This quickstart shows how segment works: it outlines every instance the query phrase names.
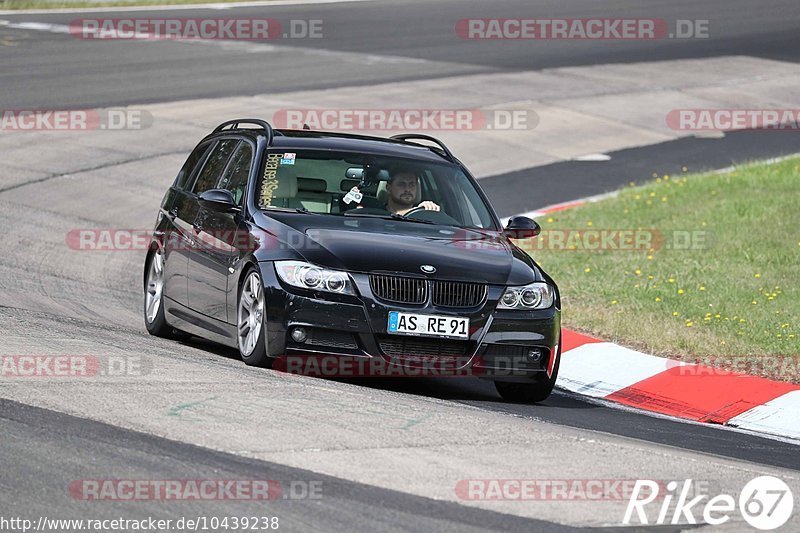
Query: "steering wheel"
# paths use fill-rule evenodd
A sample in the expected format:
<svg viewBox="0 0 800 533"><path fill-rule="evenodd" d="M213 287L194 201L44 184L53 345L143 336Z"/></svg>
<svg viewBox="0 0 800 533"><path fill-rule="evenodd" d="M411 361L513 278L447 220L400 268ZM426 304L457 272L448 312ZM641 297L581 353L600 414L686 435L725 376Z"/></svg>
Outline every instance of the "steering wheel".
<svg viewBox="0 0 800 533"><path fill-rule="evenodd" d="M417 206L408 211L403 216L407 217L415 213L416 213L427 210L425 208L421 206Z"/></svg>

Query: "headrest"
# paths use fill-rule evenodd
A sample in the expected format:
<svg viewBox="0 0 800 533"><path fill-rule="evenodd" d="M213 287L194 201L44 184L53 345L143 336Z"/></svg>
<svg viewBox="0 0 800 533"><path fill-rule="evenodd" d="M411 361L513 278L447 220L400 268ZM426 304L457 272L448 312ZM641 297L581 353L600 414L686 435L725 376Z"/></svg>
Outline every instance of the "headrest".
<svg viewBox="0 0 800 533"><path fill-rule="evenodd" d="M297 177L297 188L299 191L310 192L325 192L327 188L327 182L323 179L313 178L309 178Z"/></svg>
<svg viewBox="0 0 800 533"><path fill-rule="evenodd" d="M340 190L344 192L350 191L353 186L359 186L360 180L356 179L343 179L340 184Z"/></svg>

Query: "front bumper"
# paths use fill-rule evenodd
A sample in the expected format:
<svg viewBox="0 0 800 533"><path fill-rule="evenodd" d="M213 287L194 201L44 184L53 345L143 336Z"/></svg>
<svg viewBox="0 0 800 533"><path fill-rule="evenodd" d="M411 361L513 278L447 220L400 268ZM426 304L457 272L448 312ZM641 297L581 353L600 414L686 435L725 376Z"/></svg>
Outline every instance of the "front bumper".
<svg viewBox="0 0 800 533"><path fill-rule="evenodd" d="M429 303L425 305L407 305L387 303L376 298L371 291L367 274L352 274L359 296L351 296L313 292L287 286L278 280L272 263L261 263L267 309L268 354L275 358L292 357L359 358L382 364L368 366L372 369L386 368L385 364L408 369L433 368L432 376L442 371L493 378L534 376L552 372L560 340L560 311L555 306L544 310L527 311L497 310L496 305L505 287L489 286L486 300L479 307L463 309L437 307ZM465 340L444 339L391 334L387 333L388 313L392 310L434 315L470 317L469 339ZM298 326L306 331L306 340L296 343L289 333Z"/></svg>

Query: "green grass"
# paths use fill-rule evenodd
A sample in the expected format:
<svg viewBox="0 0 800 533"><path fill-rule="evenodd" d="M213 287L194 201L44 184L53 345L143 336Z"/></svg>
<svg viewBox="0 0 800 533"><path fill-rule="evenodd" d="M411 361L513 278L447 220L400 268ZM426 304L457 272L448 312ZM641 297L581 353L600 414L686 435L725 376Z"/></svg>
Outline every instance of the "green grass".
<svg viewBox="0 0 800 533"><path fill-rule="evenodd" d="M707 362L740 364L747 356L764 362L764 356L780 356L791 363L781 369L761 370L758 364L753 365L753 373L797 382L800 347L800 195L800 157L772 164L758 163L744 165L727 174L661 176L644 186L624 188L617 196L538 219L545 232L555 229L656 229L666 237L665 246L635 251L597 251L553 249L533 250L533 255L559 284L563 297L563 320L567 327L657 355L694 360L698 356L709 356ZM668 248L673 230L702 232L707 242L690 250Z"/></svg>
<svg viewBox="0 0 800 533"><path fill-rule="evenodd" d="M136 0L102 1L94 2L78 0L74 1L60 0L0 0L0 10L46 9L79 8L143 6L193 4L239 2L243 0Z"/></svg>

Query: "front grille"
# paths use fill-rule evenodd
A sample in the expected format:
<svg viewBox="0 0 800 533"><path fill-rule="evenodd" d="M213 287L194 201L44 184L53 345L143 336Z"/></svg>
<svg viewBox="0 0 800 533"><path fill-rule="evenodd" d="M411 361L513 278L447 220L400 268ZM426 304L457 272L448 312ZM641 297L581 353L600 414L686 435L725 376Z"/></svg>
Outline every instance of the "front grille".
<svg viewBox="0 0 800 533"><path fill-rule="evenodd" d="M370 274L370 287L374 295L383 300L399 303L410 304L424 304L427 298L427 280L420 278L415 278L374 274Z"/></svg>
<svg viewBox="0 0 800 533"><path fill-rule="evenodd" d="M475 307L484 302L487 292L486 284L434 280L429 282L427 279L375 274L370 274L370 287L374 295L378 298L386 301L405 304L422 304L426 302L430 282L433 304L442 307Z"/></svg>
<svg viewBox="0 0 800 533"><path fill-rule="evenodd" d="M434 305L445 307L474 307L480 305L484 300L486 296L486 284L443 281L432 281L432 297Z"/></svg>
<svg viewBox="0 0 800 533"><path fill-rule="evenodd" d="M469 358L470 341L463 341L443 339L429 339L407 336L400 336L378 335L379 350L386 356L404 361L421 363L428 362L458 362L465 363Z"/></svg>

